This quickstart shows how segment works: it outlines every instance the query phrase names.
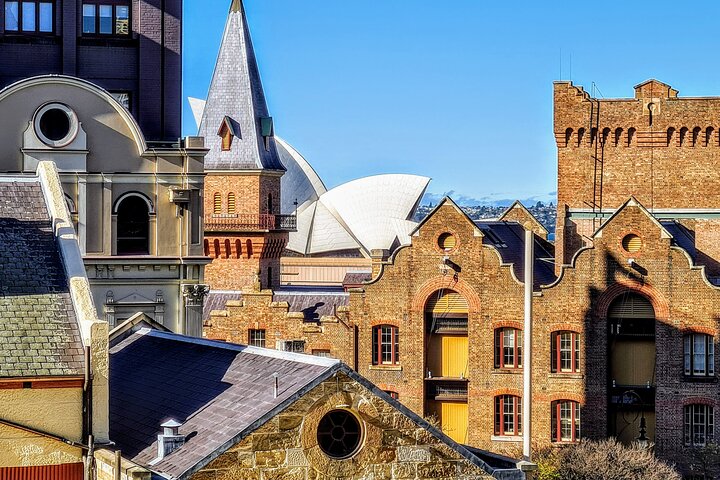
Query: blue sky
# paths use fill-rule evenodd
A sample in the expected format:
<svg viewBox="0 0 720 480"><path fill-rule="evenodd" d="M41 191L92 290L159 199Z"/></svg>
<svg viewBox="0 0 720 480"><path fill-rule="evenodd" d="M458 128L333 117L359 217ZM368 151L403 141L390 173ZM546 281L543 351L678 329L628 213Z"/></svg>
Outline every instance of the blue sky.
<svg viewBox="0 0 720 480"><path fill-rule="evenodd" d="M670 84L686 96L720 95L717 30L720 2L697 2L691 9L676 2L606 2L599 4L576 2L493 2L482 0L244 0L266 94L278 134L296 147L311 163L329 188L362 176L383 173L416 173L434 178L428 190L436 194L452 191L454 197L543 199L556 190L556 153L552 131L552 81L568 78L590 90L594 81L603 97L632 97L634 85L652 76ZM189 0L184 2L184 96L206 97L230 0ZM184 132L189 135L197 131L185 99Z"/></svg>

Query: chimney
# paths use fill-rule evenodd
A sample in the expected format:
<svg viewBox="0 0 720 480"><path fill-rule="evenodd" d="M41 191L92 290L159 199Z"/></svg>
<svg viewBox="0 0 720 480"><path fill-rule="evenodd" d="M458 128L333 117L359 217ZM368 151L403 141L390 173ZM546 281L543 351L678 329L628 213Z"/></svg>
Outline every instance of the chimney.
<svg viewBox="0 0 720 480"><path fill-rule="evenodd" d="M163 429L163 433L158 436L158 461L179 448L182 447L185 442L185 436L179 434L179 428L182 424L173 419L171 419L160 425Z"/></svg>

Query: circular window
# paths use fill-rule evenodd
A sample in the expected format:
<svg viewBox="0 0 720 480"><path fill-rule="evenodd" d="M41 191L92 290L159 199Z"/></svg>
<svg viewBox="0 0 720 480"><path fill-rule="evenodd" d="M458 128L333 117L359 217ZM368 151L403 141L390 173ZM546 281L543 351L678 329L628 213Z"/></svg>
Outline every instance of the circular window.
<svg viewBox="0 0 720 480"><path fill-rule="evenodd" d="M78 122L74 111L65 105L56 103L43 105L35 114L34 123L35 132L41 141L50 147L57 148L65 146L72 142L76 137L78 130Z"/></svg>
<svg viewBox="0 0 720 480"><path fill-rule="evenodd" d="M634 234L627 234L622 240L622 246L627 252L631 253L635 253L639 251L642 247L642 243L641 239L638 235Z"/></svg>
<svg viewBox="0 0 720 480"><path fill-rule="evenodd" d="M438 245L441 250L448 251L453 250L457 244L455 236L450 233L442 233L438 238Z"/></svg>
<svg viewBox="0 0 720 480"><path fill-rule="evenodd" d="M330 457L336 459L343 459L352 456L359 448L362 436L360 424L357 418L351 413L345 410L332 410L323 416L319 423L317 433L318 445L323 452Z"/></svg>

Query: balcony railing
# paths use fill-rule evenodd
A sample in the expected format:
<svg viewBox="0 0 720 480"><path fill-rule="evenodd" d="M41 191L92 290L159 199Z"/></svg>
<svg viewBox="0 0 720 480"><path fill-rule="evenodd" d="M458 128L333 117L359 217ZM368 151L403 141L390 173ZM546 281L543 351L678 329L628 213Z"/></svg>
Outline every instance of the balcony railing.
<svg viewBox="0 0 720 480"><path fill-rule="evenodd" d="M296 215L249 214L238 214L231 216L210 216L205 219L205 231L212 232L262 231L295 231L297 227Z"/></svg>

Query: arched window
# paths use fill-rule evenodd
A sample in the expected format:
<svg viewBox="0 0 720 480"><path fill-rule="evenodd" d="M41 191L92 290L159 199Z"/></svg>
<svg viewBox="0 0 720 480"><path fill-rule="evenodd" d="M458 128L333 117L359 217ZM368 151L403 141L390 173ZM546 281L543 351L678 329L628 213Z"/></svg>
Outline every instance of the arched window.
<svg viewBox="0 0 720 480"><path fill-rule="evenodd" d="M565 132L565 146L567 147L569 144L573 133L573 129L571 128L567 128Z"/></svg>
<svg viewBox="0 0 720 480"><path fill-rule="evenodd" d="M522 404L520 396L510 395L499 395L494 398L495 407L494 408L494 433L498 436L517 436L522 434Z"/></svg>
<svg viewBox="0 0 720 480"><path fill-rule="evenodd" d="M245 248L247 258L251 258L253 255L253 250L252 241L249 239L247 239L246 242L246 250Z"/></svg>
<svg viewBox="0 0 720 480"><path fill-rule="evenodd" d="M122 199L116 209L117 215L117 248L116 250L118 255L149 255L149 207L147 201L139 195L129 195Z"/></svg>
<svg viewBox="0 0 720 480"><path fill-rule="evenodd" d="M495 347L495 368L522 368L522 331L518 329L507 327L495 329L494 341Z"/></svg>
<svg viewBox="0 0 720 480"><path fill-rule="evenodd" d="M398 327L391 325L379 325L372 328L372 365L394 365L399 364L399 338Z"/></svg>
<svg viewBox="0 0 720 480"><path fill-rule="evenodd" d="M213 194L213 213L216 214L220 214L222 211L222 201L221 194L217 192Z"/></svg>
<svg viewBox="0 0 720 480"><path fill-rule="evenodd" d="M591 136L590 141L591 145L594 145L597 140L598 130L596 127L592 127L591 130Z"/></svg>
<svg viewBox="0 0 720 480"><path fill-rule="evenodd" d="M225 251L225 258L230 258L231 254L231 243L230 239L225 239L224 243Z"/></svg>
<svg viewBox="0 0 720 480"><path fill-rule="evenodd" d="M706 128L705 132L705 136L704 145L707 146L711 143L714 131L714 127L710 126Z"/></svg>
<svg viewBox="0 0 720 480"><path fill-rule="evenodd" d="M570 331L557 331L551 333L551 371L555 373L573 373L579 371L580 334Z"/></svg>
<svg viewBox="0 0 720 480"><path fill-rule="evenodd" d="M701 404L691 404L684 407L684 444L687 446L703 446L713 441L714 437L714 409L711 405Z"/></svg>
<svg viewBox="0 0 720 480"><path fill-rule="evenodd" d="M579 128L577 132L577 145L578 147L582 146L583 138L584 140L585 129L583 128Z"/></svg>
<svg viewBox="0 0 720 480"><path fill-rule="evenodd" d="M208 239L205 239L204 242L204 252L205 256L210 256L210 252L209 243Z"/></svg>
<svg viewBox="0 0 720 480"><path fill-rule="evenodd" d="M691 143L693 147L697 146L700 133L700 127L695 127L692 132L692 136Z"/></svg>
<svg viewBox="0 0 720 480"><path fill-rule="evenodd" d="M627 144L627 146L629 146L633 145L636 129L632 127L628 129Z"/></svg>
<svg viewBox="0 0 720 480"><path fill-rule="evenodd" d="M606 145L607 142L609 138L610 132L610 128L607 128L607 127L603 129L601 137L601 141L603 146Z"/></svg>
<svg viewBox="0 0 720 480"><path fill-rule="evenodd" d="M614 146L618 146L622 137L623 129L619 127L617 128L616 128L614 136Z"/></svg>
<svg viewBox="0 0 720 480"><path fill-rule="evenodd" d="M690 333L684 336L684 373L686 376L703 377L710 377L714 376L714 338L710 335L699 333Z"/></svg>
<svg viewBox="0 0 720 480"><path fill-rule="evenodd" d="M552 433L551 442L577 442L580 438L580 405L578 402L569 400L560 400L551 403L551 425Z"/></svg>
<svg viewBox="0 0 720 480"><path fill-rule="evenodd" d="M215 239L213 242L214 248L214 254L215 258L219 258L220 256L220 243L219 239Z"/></svg>
<svg viewBox="0 0 720 480"><path fill-rule="evenodd" d="M236 212L236 200L235 195L233 192L229 192L227 200L228 200L228 211L226 211L230 214L235 214Z"/></svg>
<svg viewBox="0 0 720 480"><path fill-rule="evenodd" d="M241 258L242 246L242 241L239 239L238 238L235 242L236 254L235 258Z"/></svg>
<svg viewBox="0 0 720 480"><path fill-rule="evenodd" d="M671 146L674 136L675 132L675 128L671 127L669 127L667 131L667 146Z"/></svg>
<svg viewBox="0 0 720 480"><path fill-rule="evenodd" d="M681 127L679 134L679 145L682 146L684 145L687 139L688 129L687 127Z"/></svg>

